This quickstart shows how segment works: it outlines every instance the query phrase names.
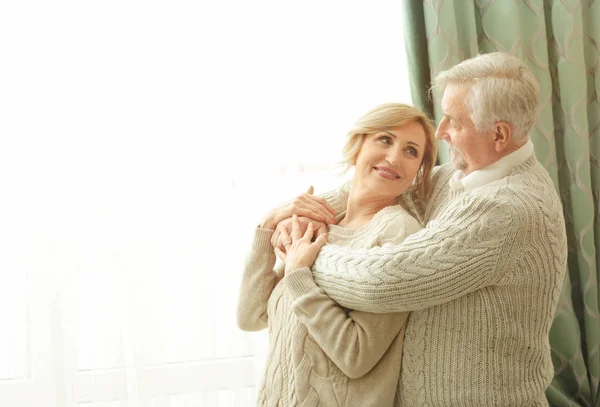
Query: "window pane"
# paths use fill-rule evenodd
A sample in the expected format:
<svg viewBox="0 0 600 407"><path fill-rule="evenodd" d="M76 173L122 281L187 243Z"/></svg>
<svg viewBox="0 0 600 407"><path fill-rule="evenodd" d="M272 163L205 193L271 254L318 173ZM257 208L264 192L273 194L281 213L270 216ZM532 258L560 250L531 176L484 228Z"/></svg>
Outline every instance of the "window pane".
<svg viewBox="0 0 600 407"><path fill-rule="evenodd" d="M24 186L12 185L0 181L0 188L5 196L19 197L13 206L5 201L0 204L0 268L2 276L2 284L0 284L0 325L2 329L0 336L0 379L16 379L30 377L29 332L29 308L27 285L30 269L33 265L31 259L35 252L34 240L31 235L32 231L31 219L33 215L29 205L23 203L22 198L31 200L32 196L22 196Z"/></svg>
<svg viewBox="0 0 600 407"><path fill-rule="evenodd" d="M0 215L0 267L6 280L0 291L0 323L9 332L0 339L0 379L29 376L29 352L39 356L40 388L53 394L84 394L96 399L128 392L132 400L92 403L94 407L144 406L151 402L127 387L140 382L140 394L149 388L164 395L151 401L208 406L242 404L253 398L262 373L267 333L242 333L234 323L240 277L254 227L268 209L314 185L318 193L341 185L341 179L332 176L328 166L338 161L347 131L357 118L375 105L389 101L410 102L404 59L400 2L391 0L282 2L273 0L203 2L184 0L149 2L105 1L45 5L14 1L0 16L2 37L21 41L3 41L0 49L8 62L6 75L0 78L3 146L0 152L0 190L12 199L2 201ZM191 393L169 397L167 380L156 380L151 387L141 372L148 368L180 366ZM41 281L53 282L47 289L34 286ZM30 315L36 316L36 327L28 327ZM230 374L234 368L243 370L243 376ZM118 368L128 366L126 380ZM30 295L32 286L45 295ZM193 387L212 391L193 394ZM39 349L28 349L29 344L40 344ZM27 332L42 332L32 339Z"/></svg>

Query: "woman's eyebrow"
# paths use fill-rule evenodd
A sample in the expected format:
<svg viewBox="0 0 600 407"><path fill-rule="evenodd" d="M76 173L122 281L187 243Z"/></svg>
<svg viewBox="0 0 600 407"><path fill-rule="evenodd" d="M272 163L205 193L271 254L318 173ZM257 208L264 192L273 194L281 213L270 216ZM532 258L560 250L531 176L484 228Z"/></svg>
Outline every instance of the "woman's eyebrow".
<svg viewBox="0 0 600 407"><path fill-rule="evenodd" d="M394 134L386 130L382 130L382 132L387 134L391 136L395 139L398 138ZM408 144L411 144L417 147L422 148L421 145L415 142L411 141L409 141Z"/></svg>

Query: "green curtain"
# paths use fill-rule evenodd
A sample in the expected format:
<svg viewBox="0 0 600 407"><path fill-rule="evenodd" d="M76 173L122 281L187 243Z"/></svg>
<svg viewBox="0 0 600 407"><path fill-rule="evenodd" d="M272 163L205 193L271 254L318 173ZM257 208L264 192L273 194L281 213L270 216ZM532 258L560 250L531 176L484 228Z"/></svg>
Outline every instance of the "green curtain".
<svg viewBox="0 0 600 407"><path fill-rule="evenodd" d="M554 380L546 393L551 406L600 406L599 384L600 376L600 325L598 280L600 260L600 215L599 211L600 175L600 0L579 1L575 0L404 0L404 28L413 102L438 120L440 95L427 93L430 81L437 73L480 53L503 51L519 57L536 73L541 84L541 112L531 136L538 159L550 173L563 202L569 243L568 270L550 336L555 374ZM446 162L449 154L443 147L438 160Z"/></svg>

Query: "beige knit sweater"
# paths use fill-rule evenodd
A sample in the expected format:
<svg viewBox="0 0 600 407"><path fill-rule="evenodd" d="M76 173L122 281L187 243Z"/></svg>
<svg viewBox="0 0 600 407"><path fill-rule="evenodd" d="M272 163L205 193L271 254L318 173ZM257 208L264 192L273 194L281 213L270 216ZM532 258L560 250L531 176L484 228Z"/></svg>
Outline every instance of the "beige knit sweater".
<svg viewBox="0 0 600 407"><path fill-rule="evenodd" d="M448 165L438 168L433 176L433 195L422 215L426 228L406 239L401 245L369 249L353 249L327 244L321 250L312 271L317 284L338 303L349 308L373 312L397 312L412 311L406 329L400 387L401 403L406 406L546 406L544 391L554 376L548 335L559 296L567 258L566 236L561 204L548 174L532 154L525 162L512 168L505 178L471 190L450 190L448 183L453 171ZM294 271L285 278L297 297L314 289L311 271L307 268ZM345 198L342 191L327 197L339 210Z"/></svg>
<svg viewBox="0 0 600 407"><path fill-rule="evenodd" d="M404 332L408 313L382 313L374 314L343 309L328 297L313 282L312 287L304 292L292 294L287 289L286 278L282 278L281 267L274 271L275 257L270 242L272 231L257 228L250 253L247 258L238 305L238 325L245 330L260 330L268 326L270 343L268 361L257 404L261 406L393 406L400 373ZM382 209L363 228L349 229L333 225L329 227L329 241L345 247L365 249L376 246L386 247L401 243L408 235L421 229L419 223L398 205Z"/></svg>

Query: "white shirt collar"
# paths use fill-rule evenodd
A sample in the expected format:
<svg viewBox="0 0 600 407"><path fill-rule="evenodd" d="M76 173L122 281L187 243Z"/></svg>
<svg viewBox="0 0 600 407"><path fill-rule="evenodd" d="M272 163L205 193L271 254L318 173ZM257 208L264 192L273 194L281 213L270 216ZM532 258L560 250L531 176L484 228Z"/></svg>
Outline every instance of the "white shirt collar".
<svg viewBox="0 0 600 407"><path fill-rule="evenodd" d="M455 171L448 183L451 189L460 189L471 190L502 178L507 175L511 168L521 164L530 157L534 150L533 143L529 139L525 144L516 150L488 166L466 175L460 170Z"/></svg>

